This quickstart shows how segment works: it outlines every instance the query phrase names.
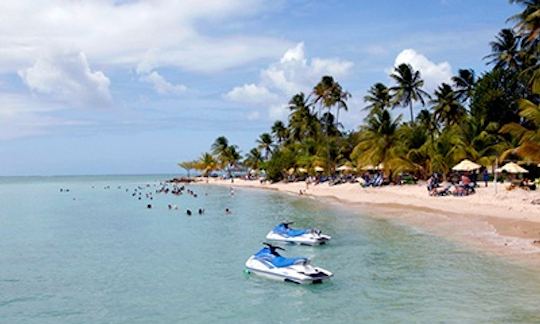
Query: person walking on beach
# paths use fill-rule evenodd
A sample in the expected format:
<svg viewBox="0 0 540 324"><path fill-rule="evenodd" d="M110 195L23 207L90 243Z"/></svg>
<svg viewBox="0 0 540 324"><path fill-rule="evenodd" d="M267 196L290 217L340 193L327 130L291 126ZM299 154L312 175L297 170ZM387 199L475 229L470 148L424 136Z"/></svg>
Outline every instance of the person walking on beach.
<svg viewBox="0 0 540 324"><path fill-rule="evenodd" d="M488 185L489 178L489 174L487 168L485 168L482 174L484 183L485 183L485 187L489 186Z"/></svg>

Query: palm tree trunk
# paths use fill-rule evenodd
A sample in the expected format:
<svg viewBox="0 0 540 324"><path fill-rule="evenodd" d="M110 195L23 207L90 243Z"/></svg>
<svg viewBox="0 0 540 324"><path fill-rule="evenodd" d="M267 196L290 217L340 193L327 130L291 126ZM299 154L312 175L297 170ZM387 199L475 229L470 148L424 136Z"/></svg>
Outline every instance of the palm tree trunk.
<svg viewBox="0 0 540 324"><path fill-rule="evenodd" d="M339 132L339 116L340 108L338 105L337 109L336 118L336 128Z"/></svg>
<svg viewBox="0 0 540 324"><path fill-rule="evenodd" d="M412 101L410 101L410 111L411 119L411 123L414 123L413 107Z"/></svg>

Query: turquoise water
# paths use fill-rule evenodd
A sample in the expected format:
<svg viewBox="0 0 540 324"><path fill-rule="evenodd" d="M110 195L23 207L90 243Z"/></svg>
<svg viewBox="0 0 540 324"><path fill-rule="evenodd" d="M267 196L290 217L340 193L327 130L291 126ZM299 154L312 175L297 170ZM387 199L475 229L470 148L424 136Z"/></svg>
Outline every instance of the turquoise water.
<svg viewBox="0 0 540 324"><path fill-rule="evenodd" d="M238 189L232 198L227 188L206 186L189 186L199 194L197 199L190 196L155 195L154 200L138 200L130 195L134 187L159 180L156 176L127 177L0 178L0 323L214 323L309 323L370 322L531 323L540 321L540 273L513 265L497 258L476 254L452 243L388 221L377 220L306 198L292 197L273 192ZM303 286L272 281L243 274L244 261L260 248L260 243L270 228L281 220L295 220L297 225L319 227L334 237L329 245L318 248L287 246L286 256L306 255L313 258L313 263L333 271L336 277L323 285ZM206 208L206 215L187 217L184 212L186 208ZM181 205L178 211L167 210L168 203ZM233 215L225 215L224 208L231 208ZM70 188L70 193L60 192L59 188ZM153 209L146 209L147 203L153 203Z"/></svg>

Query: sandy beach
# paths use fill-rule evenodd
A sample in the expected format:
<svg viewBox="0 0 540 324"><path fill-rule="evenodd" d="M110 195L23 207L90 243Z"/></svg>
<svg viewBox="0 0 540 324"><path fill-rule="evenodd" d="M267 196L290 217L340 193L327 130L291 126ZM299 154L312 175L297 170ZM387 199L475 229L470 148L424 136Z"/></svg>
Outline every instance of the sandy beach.
<svg viewBox="0 0 540 324"><path fill-rule="evenodd" d="M200 182L236 188L245 187L280 191L309 199L325 199L329 203L339 203L373 217L378 217L408 224L430 233L464 243L471 247L499 255L503 255L518 260L540 264L540 244L534 241L540 241L540 205L533 205L532 201L540 198L540 191L526 191L519 189L507 191L504 185L498 185L497 194L492 183L486 188L481 186L474 195L463 197L429 197L424 184L382 187L378 188L363 188L358 184L343 184L335 186L324 184L306 186L306 182L282 183L271 184L245 180L235 179L233 184L230 180L212 179L203 178ZM299 195L300 190L304 191L303 196Z"/></svg>

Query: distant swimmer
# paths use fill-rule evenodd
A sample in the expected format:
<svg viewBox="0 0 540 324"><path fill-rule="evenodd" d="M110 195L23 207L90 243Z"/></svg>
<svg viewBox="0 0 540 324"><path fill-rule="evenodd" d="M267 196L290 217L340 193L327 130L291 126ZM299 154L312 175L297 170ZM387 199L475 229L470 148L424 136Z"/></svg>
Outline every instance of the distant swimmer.
<svg viewBox="0 0 540 324"><path fill-rule="evenodd" d="M187 209L186 214L189 216L193 215L192 214L191 210L189 209Z"/></svg>
<svg viewBox="0 0 540 324"><path fill-rule="evenodd" d="M151 209L152 207L151 203L150 205L149 203L147 206L148 209Z"/></svg>
<svg viewBox="0 0 540 324"><path fill-rule="evenodd" d="M231 210L228 208L226 208L225 211L226 214L231 214Z"/></svg>

